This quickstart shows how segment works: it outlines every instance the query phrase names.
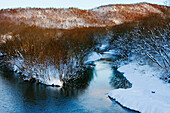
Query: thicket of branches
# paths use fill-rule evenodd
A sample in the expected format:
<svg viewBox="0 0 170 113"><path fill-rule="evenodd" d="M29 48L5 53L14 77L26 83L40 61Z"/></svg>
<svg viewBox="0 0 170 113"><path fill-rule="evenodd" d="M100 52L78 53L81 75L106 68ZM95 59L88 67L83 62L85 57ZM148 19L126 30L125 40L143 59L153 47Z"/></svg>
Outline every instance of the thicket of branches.
<svg viewBox="0 0 170 113"><path fill-rule="evenodd" d="M84 61L87 60L87 55L92 51L93 51L97 42L94 37L99 34L101 29L92 29L94 28L86 29L62 30L48 29L44 29L32 26L33 27L21 27L24 29L17 29L19 30L11 29L15 31L12 35L12 39L7 39L5 43L1 43L0 50L2 53L6 54L6 64L7 64L9 68L17 68L23 74L28 76L28 78L35 78L41 82L44 80L48 80L57 78L64 82L68 81L70 79L76 79L78 78L81 71L83 72L85 68ZM10 30L9 28L7 27Z"/></svg>
<svg viewBox="0 0 170 113"><path fill-rule="evenodd" d="M113 38L110 42L111 47L115 49L120 52L122 57L126 59L126 60L132 56L136 58L139 63L146 64L153 66L156 66L163 70L166 74L166 75L170 77L170 51L170 25L169 20L165 20L155 18L151 19L147 19L142 22L134 24L136 25L128 28L130 29L123 31L123 29L117 30L112 29L111 35ZM124 28L125 26L121 27Z"/></svg>

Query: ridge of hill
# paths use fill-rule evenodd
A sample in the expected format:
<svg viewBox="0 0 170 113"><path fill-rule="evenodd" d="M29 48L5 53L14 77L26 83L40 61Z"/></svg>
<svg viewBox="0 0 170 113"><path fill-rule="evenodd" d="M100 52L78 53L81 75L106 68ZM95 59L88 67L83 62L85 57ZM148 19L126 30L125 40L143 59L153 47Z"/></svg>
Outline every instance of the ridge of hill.
<svg viewBox="0 0 170 113"><path fill-rule="evenodd" d="M131 22L145 18L152 15L158 15L162 17L163 18L169 18L169 15L167 15L170 11L168 6L165 6L147 3L137 3L139 4L123 5L111 5L101 6L93 9L87 10L83 10L75 8L62 9L48 8L44 9L38 8L27 8L7 9L1 9L0 12L0 22L4 21L8 21L13 22L17 24L21 24L23 23L31 26L34 25L38 27L48 28L67 29L77 28L88 27L100 27L113 26L129 22Z"/></svg>

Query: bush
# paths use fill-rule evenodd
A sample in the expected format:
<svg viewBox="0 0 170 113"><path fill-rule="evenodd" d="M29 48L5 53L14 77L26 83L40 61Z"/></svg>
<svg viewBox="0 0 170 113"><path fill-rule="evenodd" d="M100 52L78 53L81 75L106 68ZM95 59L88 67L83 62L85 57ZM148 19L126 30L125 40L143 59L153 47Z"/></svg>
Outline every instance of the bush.
<svg viewBox="0 0 170 113"><path fill-rule="evenodd" d="M130 56L135 56L136 58L140 58L141 62L148 64L153 66L155 64L165 71L167 73L169 73L170 65L170 44L169 46L170 41L169 39L170 33L169 26L170 28L169 20L160 19L153 16L153 18L145 18L147 19L141 21L134 24L131 24L129 29L125 29L129 24L130 23L126 24L117 27L122 28L124 29L123 33L119 28L118 30L114 28L111 33L113 38L112 39L110 42L111 46L115 49L121 53L122 57L126 59L132 57ZM158 22L157 23L149 23L150 21L154 22Z"/></svg>
<svg viewBox="0 0 170 113"><path fill-rule="evenodd" d="M25 75L29 78L35 78L39 80L41 82L45 82L55 78L65 82L72 78L78 78L79 76L77 73L84 70L85 66L84 67L84 63L87 59L87 55L94 50L95 46L98 44L94 37L100 34L102 29L100 28L92 28L86 29L88 28L81 29L65 30L47 29L39 28L34 26L30 27L15 25L19 28L20 26L22 29L15 30L13 29L6 28L7 30L12 32L12 39L6 40L6 43L1 43L0 51L3 53L7 54L6 59L5 57L7 65L8 63L8 68L12 66L14 70L20 70L21 73Z"/></svg>

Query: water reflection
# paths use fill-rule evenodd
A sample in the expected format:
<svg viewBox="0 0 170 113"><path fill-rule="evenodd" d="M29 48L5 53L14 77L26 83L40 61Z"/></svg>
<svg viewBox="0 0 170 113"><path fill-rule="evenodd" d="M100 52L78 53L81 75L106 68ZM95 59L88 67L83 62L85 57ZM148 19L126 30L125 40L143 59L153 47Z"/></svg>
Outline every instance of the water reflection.
<svg viewBox="0 0 170 113"><path fill-rule="evenodd" d="M90 67L86 69L84 70L86 71L79 73L80 78L76 79L78 80L70 81L68 82L67 86L64 87L60 89L60 93L65 96L78 96L78 95L83 93L84 91L89 85L91 81L92 79L93 81L93 76L94 68L92 67Z"/></svg>
<svg viewBox="0 0 170 113"><path fill-rule="evenodd" d="M22 76L14 72L8 71L4 69L1 68L1 73L0 73L2 77L3 77L9 81L11 82L9 83L22 84L20 87L22 89L24 97L30 99L34 100L38 98L40 98L36 95L44 94L43 99L46 99L46 97L50 92L49 90L53 91L56 94L62 95L64 97L73 97L78 96L78 95L83 93L85 89L89 86L90 83L93 78L93 73L94 69L93 67L89 67L84 70L84 72L80 73L79 74L80 78L77 79L73 81L69 81L66 86L62 87L63 88L57 87L48 86L41 84L33 83L29 82L25 82L21 79L19 79L23 77Z"/></svg>
<svg viewBox="0 0 170 113"><path fill-rule="evenodd" d="M131 88L132 86L132 84L122 75L124 74L120 72L113 68L113 75L110 79L110 82L109 82L113 87L117 89L120 88Z"/></svg>
<svg viewBox="0 0 170 113"><path fill-rule="evenodd" d="M74 81L68 85L62 88L47 86L44 85L27 82L23 82L22 79L19 79L19 75L15 75L14 73L10 72L1 72L0 75L0 109L4 112L29 112L27 113L36 112L85 112L89 113L94 112L112 112L117 113L121 112L125 113L130 112L132 112L128 110L123 108L115 102L112 102L108 97L106 93L112 89L116 86L116 84L113 88L112 86L113 85L108 82L112 80L113 76L116 77L114 74L110 64L108 63L98 62L95 68L89 68L82 73L80 79L78 79Z"/></svg>

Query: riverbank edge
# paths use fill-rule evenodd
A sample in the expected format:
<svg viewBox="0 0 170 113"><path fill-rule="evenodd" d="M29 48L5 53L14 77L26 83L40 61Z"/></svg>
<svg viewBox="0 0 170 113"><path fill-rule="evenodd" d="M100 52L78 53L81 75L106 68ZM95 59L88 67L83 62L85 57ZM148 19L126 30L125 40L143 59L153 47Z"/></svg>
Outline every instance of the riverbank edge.
<svg viewBox="0 0 170 113"><path fill-rule="evenodd" d="M147 65L138 65L137 62L132 62L128 64L120 67L119 69L118 67L118 71L123 72L125 77L132 83L132 88L126 89L117 89L113 90L108 93L108 96L113 99L123 107L136 111L148 113L160 113L160 112L164 113L168 113L170 110L170 95L169 90L170 92L170 85L164 82L161 79L160 80L158 75L160 75L161 71L162 70L157 70Z"/></svg>

